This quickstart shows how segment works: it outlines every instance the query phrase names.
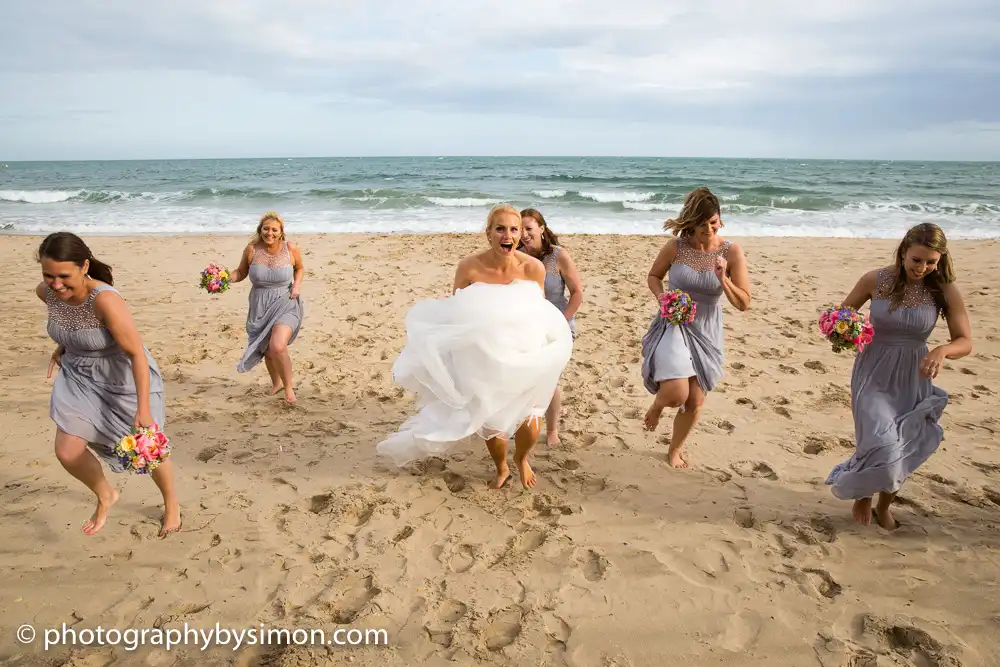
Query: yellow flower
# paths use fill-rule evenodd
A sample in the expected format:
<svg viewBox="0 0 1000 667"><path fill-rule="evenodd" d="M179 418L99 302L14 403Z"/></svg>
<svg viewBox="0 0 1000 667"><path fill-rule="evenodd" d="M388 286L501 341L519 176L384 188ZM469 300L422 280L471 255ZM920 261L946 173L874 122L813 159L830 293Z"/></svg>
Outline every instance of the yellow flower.
<svg viewBox="0 0 1000 667"><path fill-rule="evenodd" d="M229 277L229 273L226 271L221 271L220 274L219 274L222 279L225 279Z"/></svg>
<svg viewBox="0 0 1000 667"><path fill-rule="evenodd" d="M136 446L136 442L134 436L130 435L122 439L120 446L121 449L126 452L133 451Z"/></svg>
<svg viewBox="0 0 1000 667"><path fill-rule="evenodd" d="M835 329L836 329L837 333L842 334L846 332L848 328L848 323L842 320L837 322Z"/></svg>

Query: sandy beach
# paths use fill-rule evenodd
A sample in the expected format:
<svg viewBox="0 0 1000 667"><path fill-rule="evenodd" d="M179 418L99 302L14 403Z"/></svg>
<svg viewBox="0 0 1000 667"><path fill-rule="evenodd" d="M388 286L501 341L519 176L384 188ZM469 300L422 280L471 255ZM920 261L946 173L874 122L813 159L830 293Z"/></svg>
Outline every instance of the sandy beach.
<svg viewBox="0 0 1000 667"><path fill-rule="evenodd" d="M666 412L657 434L644 433L641 418L650 401L640 379L640 339L656 306L644 280L664 236L564 236L586 286L573 356L564 375L562 444L535 449L536 488L486 489L492 466L481 440L462 445L447 459L429 459L401 470L375 455L375 445L415 410L413 398L392 384L391 365L405 341L404 314L415 301L449 294L455 261L485 244L482 236L295 235L291 222L288 233L304 249L306 323L290 350L295 367L297 407L269 395L265 368L241 376L234 370L244 346L248 281L215 298L198 290L197 272L212 260L234 266L249 236L85 237L97 257L107 262L167 383L167 432L172 438L184 524L182 532L158 540L159 492L146 477L109 476L123 496L101 533L88 538L79 527L93 510L89 492L63 470L54 455L46 367L54 345L45 333L45 306L35 297L37 237L0 236L0 255L12 278L0 299L10 338L0 351L0 540L0 665L223 665L289 667L320 665L538 665L576 667L715 666L864 667L988 667L1000 664L1000 298L993 269L1000 246L996 240L950 243L972 322L974 354L948 363L936 383L950 393L942 448L903 488L894 511L902 526L895 534L851 522L850 503L836 500L822 482L833 465L851 455L850 354L834 354L815 328L818 309L844 297L864 271L891 263L895 240L744 238L755 300L744 314L726 304L726 377L709 399L686 450L691 470L673 471L664 461L672 413ZM39 650L44 628L228 628L385 628L389 646L226 646L60 647ZM18 644L13 631L30 623L40 637L30 645ZM931 343L945 341L948 327L940 322Z"/></svg>

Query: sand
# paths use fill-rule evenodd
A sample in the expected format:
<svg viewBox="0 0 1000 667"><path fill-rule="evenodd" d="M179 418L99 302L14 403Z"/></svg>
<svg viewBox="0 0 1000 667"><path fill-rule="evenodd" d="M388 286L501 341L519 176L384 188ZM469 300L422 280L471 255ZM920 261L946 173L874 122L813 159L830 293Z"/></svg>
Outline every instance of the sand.
<svg viewBox="0 0 1000 667"><path fill-rule="evenodd" d="M481 246L482 236L304 236L306 321L292 350L299 403L294 409L267 395L266 370L239 375L248 282L217 298L198 291L197 272L212 259L235 265L246 237L89 238L96 255L113 264L119 286L167 382L167 430L173 439L185 528L158 540L159 494L148 478L112 476L123 496L102 532L90 538L79 530L93 503L85 488L63 471L53 454L45 370L53 345L45 334L45 309L32 292L41 275L33 257L38 238L0 237L9 286L0 298L10 338L0 351L2 399L0 664L135 665L562 665L580 667L688 664L702 666L984 666L1000 664L1000 456L995 443L1000 424L1000 291L995 282L997 241L954 242L952 252L973 323L974 353L946 365L937 382L951 394L942 448L902 489L895 513L903 526L895 534L851 523L849 503L836 500L822 482L831 467L851 454L850 355L831 352L814 327L819 307L844 297L863 271L890 263L895 242L815 239L740 239L751 261L753 308L743 314L726 305L726 374L688 445L689 471L674 471L664 463L672 413L654 435L643 432L641 419L650 399L639 380L640 340L654 307L644 277L664 237L566 236L587 288L573 357L564 375L565 412L561 446L536 448L537 488L485 489L492 468L481 440L459 447L448 460L432 459L400 471L374 455L376 443L414 411L413 399L391 383L391 364L404 343L403 316L409 304L449 293L455 260ZM25 622L43 628L215 628L385 628L390 646L180 647L55 647L46 654L15 642L12 630ZM942 322L932 342L948 336Z"/></svg>

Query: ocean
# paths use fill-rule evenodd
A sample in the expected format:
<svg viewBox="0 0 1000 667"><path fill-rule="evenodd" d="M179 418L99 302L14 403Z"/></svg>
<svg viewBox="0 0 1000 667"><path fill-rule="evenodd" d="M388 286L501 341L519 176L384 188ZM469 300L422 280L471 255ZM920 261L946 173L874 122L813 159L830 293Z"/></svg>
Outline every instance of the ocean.
<svg viewBox="0 0 1000 667"><path fill-rule="evenodd" d="M726 236L751 236L899 238L911 225L927 221L941 225L951 239L1000 237L1000 163L573 157L403 157L395 158L296 158L0 163L0 234L42 234L61 229L84 234L251 234L262 212L275 209L283 215L289 233L418 233L473 232L483 229L488 208L499 201L541 210L556 233L658 234L665 219L677 215L686 192L704 184L722 198Z"/></svg>

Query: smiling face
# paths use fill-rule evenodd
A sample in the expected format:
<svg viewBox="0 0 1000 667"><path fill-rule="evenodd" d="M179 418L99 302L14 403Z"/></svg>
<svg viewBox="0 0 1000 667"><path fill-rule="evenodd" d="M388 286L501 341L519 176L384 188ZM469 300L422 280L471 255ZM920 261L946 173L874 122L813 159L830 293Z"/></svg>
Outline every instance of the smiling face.
<svg viewBox="0 0 1000 667"><path fill-rule="evenodd" d="M524 216L521 218L522 232L521 242L526 250L530 252L536 252L541 250L543 245L542 238L544 228L540 224L533 216Z"/></svg>
<svg viewBox="0 0 1000 667"><path fill-rule="evenodd" d="M282 239L283 233L283 226L281 222L273 218L269 218L262 223L259 229L259 233L262 240L269 246L276 244Z"/></svg>
<svg viewBox="0 0 1000 667"><path fill-rule="evenodd" d="M79 298L87 295L86 277L90 262L85 261L82 267L71 261L60 262L44 257L41 260L43 280L61 301L70 301L75 297Z"/></svg>
<svg viewBox="0 0 1000 667"><path fill-rule="evenodd" d="M903 264L908 280L916 282L921 281L929 274L936 270L941 259L942 253L933 250L923 245L912 245L907 249L903 255Z"/></svg>
<svg viewBox="0 0 1000 667"><path fill-rule="evenodd" d="M709 243L717 236L718 232L722 225L721 219L718 212L699 224L692 227L692 235L699 241L705 243Z"/></svg>
<svg viewBox="0 0 1000 667"><path fill-rule="evenodd" d="M487 237L492 250L501 256L506 257L512 256L522 237L521 217L517 214L504 213L497 215L487 230Z"/></svg>

